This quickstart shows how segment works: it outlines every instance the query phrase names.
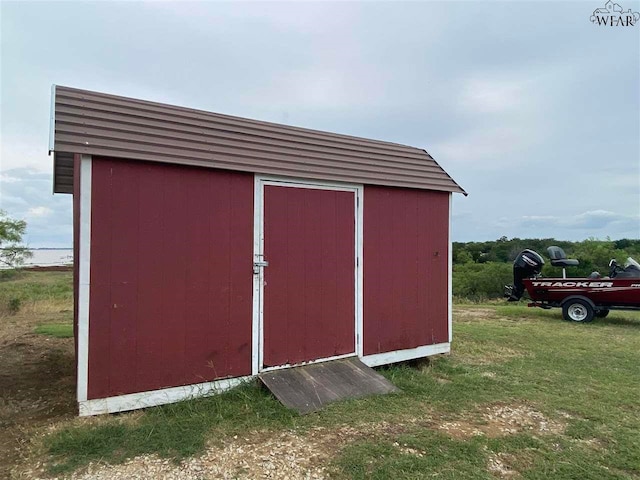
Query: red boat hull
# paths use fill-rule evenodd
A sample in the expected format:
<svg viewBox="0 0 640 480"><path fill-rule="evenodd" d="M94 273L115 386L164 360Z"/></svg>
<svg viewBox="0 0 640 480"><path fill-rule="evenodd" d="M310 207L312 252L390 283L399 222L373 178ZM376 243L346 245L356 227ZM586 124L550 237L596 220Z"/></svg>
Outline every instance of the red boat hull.
<svg viewBox="0 0 640 480"><path fill-rule="evenodd" d="M541 278L539 279L524 279L523 283L531 299L536 302L543 302L551 304L560 304L566 298L577 295L587 297L597 306L640 307L640 278L623 278L601 279L579 278Z"/></svg>

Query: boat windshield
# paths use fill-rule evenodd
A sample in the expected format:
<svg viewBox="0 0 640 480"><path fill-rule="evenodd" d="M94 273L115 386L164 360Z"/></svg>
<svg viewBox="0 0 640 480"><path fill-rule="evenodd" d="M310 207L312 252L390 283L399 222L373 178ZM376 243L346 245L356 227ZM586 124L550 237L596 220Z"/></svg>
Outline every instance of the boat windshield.
<svg viewBox="0 0 640 480"><path fill-rule="evenodd" d="M626 262L625 263L625 268L632 265L636 267L638 269L640 269L640 264L635 260L632 257L628 257Z"/></svg>

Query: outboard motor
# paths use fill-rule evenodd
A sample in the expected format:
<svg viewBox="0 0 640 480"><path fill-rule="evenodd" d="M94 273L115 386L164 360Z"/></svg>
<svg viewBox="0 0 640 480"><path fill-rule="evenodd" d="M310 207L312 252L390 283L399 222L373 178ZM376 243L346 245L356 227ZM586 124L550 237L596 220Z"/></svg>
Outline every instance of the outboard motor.
<svg viewBox="0 0 640 480"><path fill-rule="evenodd" d="M519 301L523 294L525 289L522 279L528 278L539 275L544 264L544 259L536 252L529 249L525 249L518 255L514 261L513 268L514 282L512 286L507 286L505 294L506 293L508 297L508 301Z"/></svg>

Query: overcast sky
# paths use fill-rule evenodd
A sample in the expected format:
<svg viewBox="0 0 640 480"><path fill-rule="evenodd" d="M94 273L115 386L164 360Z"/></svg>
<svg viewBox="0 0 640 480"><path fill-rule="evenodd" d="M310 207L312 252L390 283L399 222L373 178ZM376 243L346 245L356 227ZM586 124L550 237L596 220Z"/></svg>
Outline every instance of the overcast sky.
<svg viewBox="0 0 640 480"><path fill-rule="evenodd" d="M588 19L603 0L569 2L341 3L227 3L1 2L1 126L0 207L12 216L28 220L27 242L33 247L72 245L71 195L52 195L52 159L47 155L51 84L58 84L287 124L395 142L425 148L470 195L454 195L452 235L454 241L476 241L510 237L553 237L575 241L587 238L640 238L640 22L632 27L597 27ZM624 10L640 11L640 1L618 0Z"/></svg>

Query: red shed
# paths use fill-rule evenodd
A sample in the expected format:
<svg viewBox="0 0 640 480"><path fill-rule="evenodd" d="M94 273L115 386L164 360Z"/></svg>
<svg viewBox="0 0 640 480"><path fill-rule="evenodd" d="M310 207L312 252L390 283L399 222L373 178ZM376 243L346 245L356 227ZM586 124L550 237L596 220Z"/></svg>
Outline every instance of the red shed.
<svg viewBox="0 0 640 480"><path fill-rule="evenodd" d="M81 415L122 411L171 402L223 390L269 370L357 355L369 367L448 352L451 341L451 270L450 215L452 192L465 193L424 150L402 145L274 124L65 87L53 86L50 151L54 152L54 192L74 194L75 316L78 403Z"/></svg>

